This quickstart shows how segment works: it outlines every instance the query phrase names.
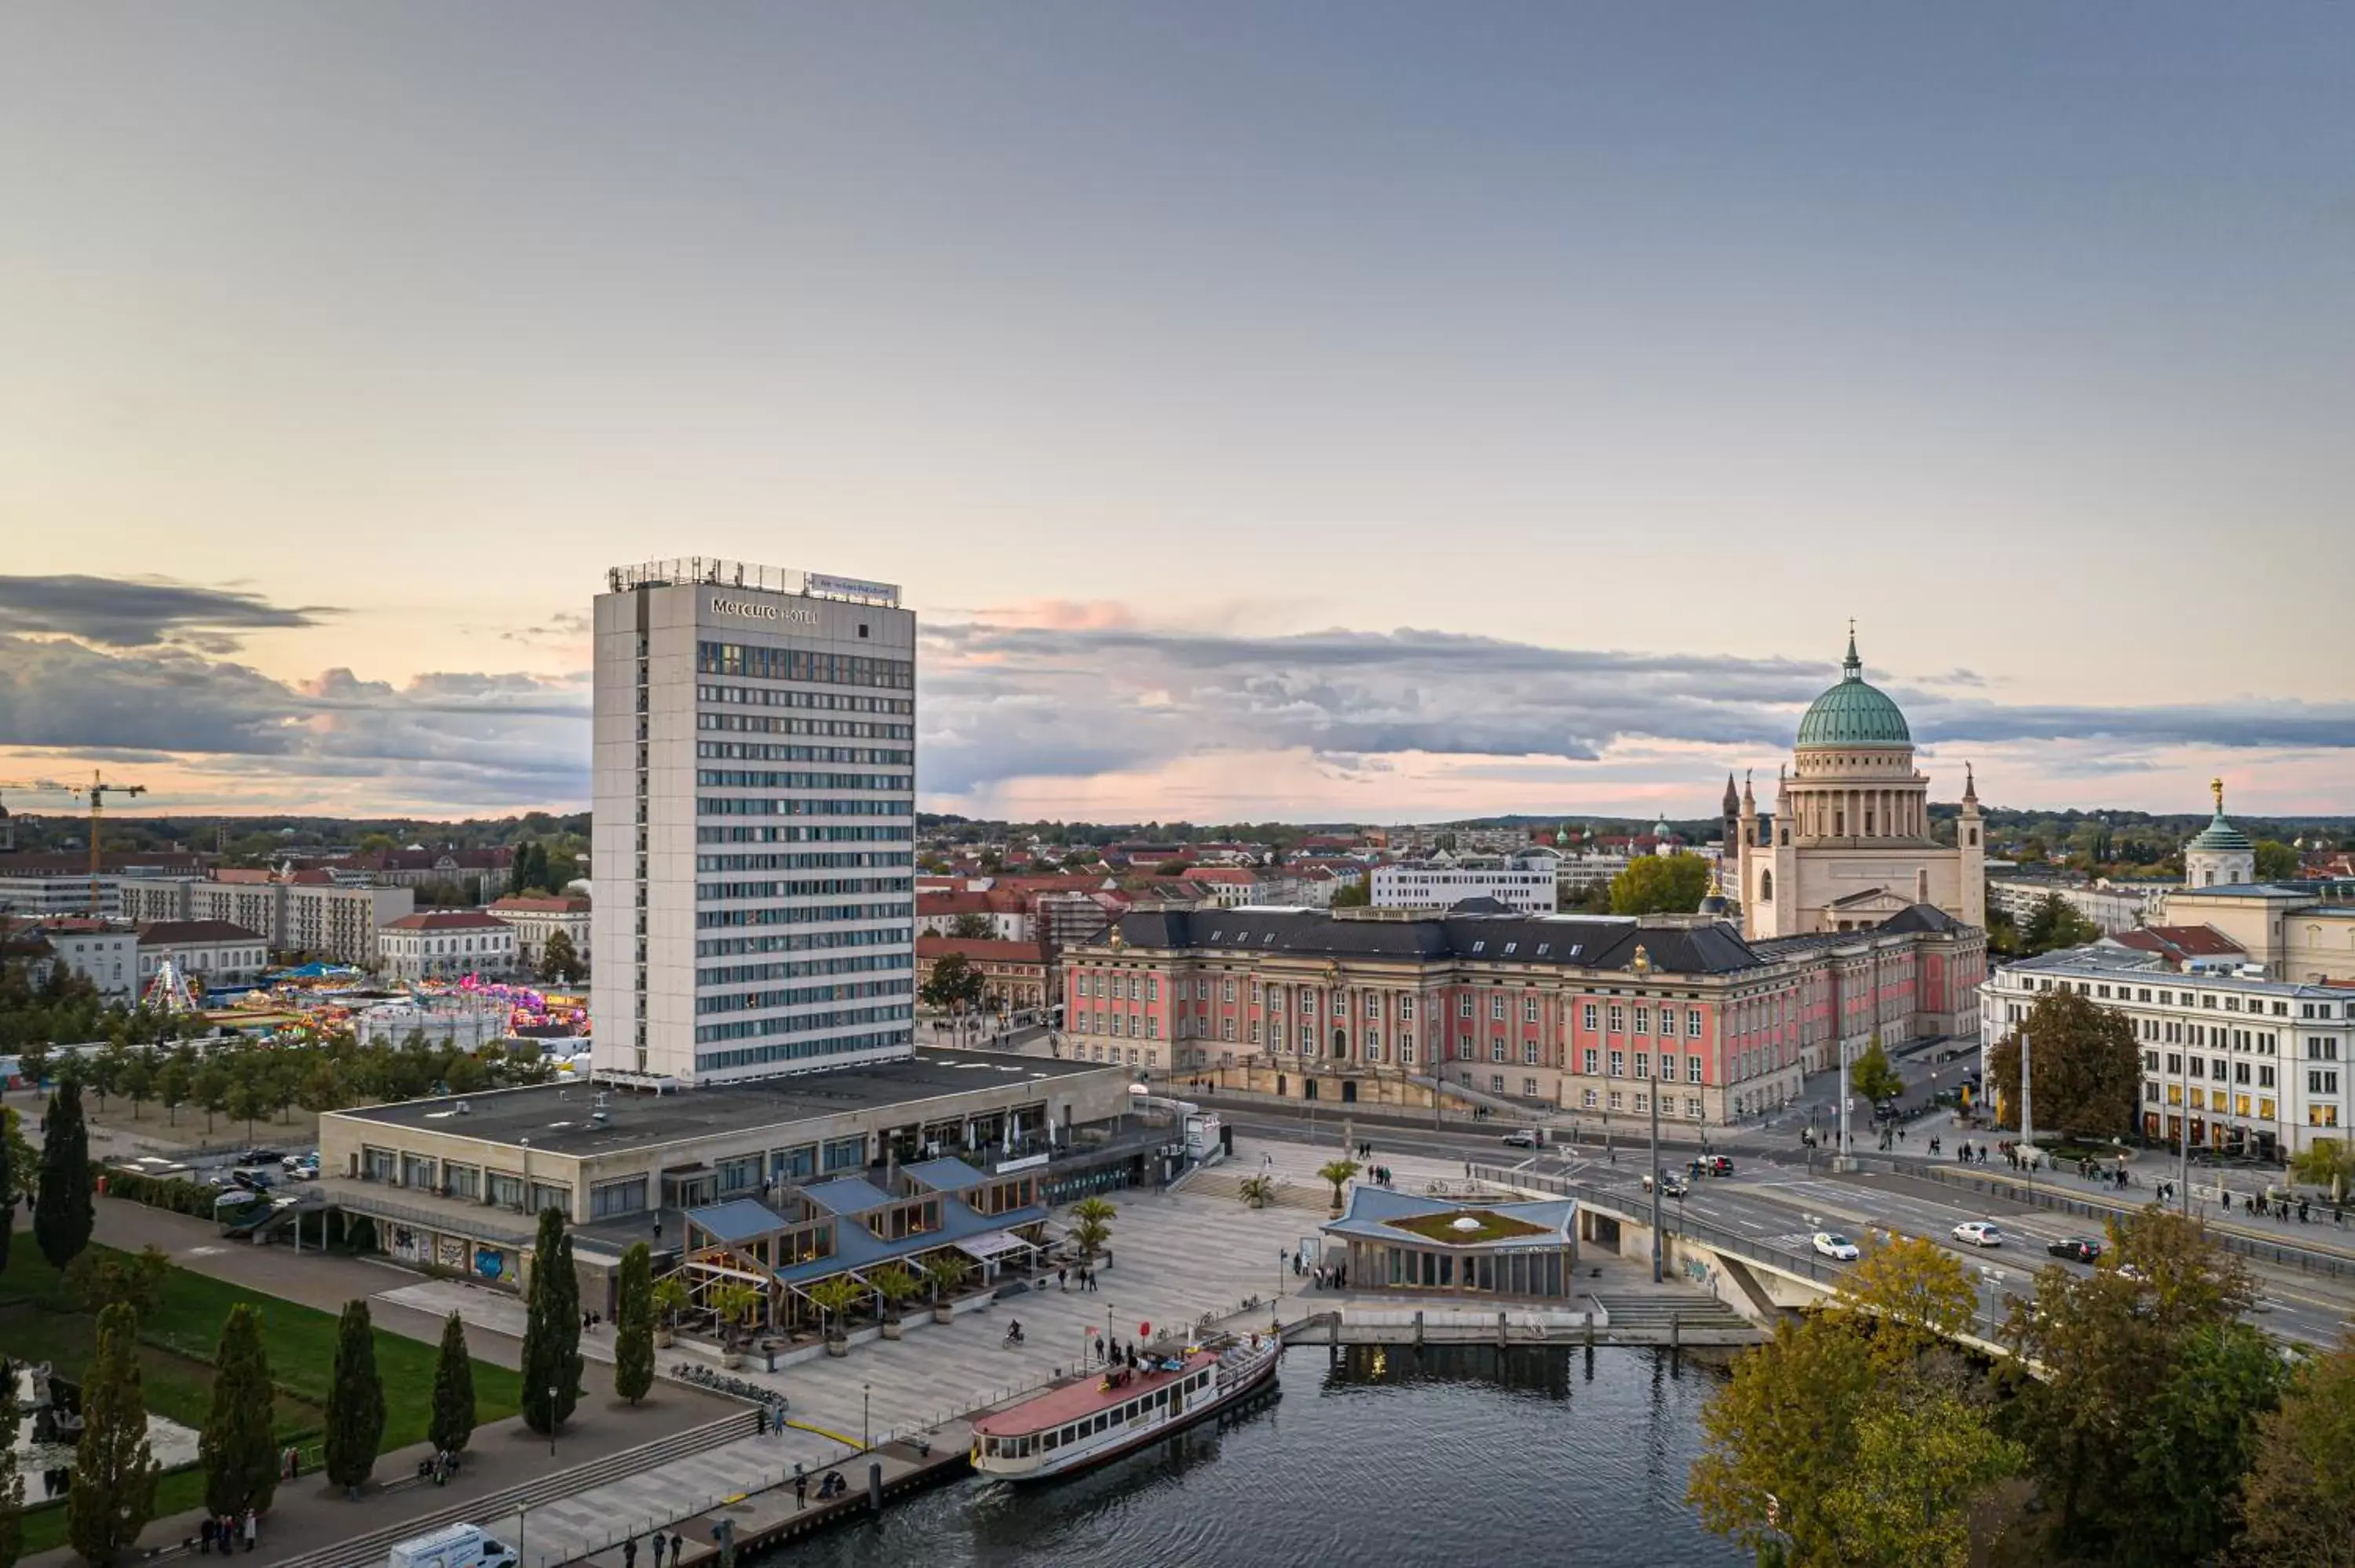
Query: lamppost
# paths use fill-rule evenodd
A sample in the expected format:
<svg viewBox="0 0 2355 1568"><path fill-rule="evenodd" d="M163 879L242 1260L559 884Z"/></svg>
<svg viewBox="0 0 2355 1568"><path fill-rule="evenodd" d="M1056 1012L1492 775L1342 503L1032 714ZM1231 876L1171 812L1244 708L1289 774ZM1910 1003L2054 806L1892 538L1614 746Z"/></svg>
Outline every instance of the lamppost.
<svg viewBox="0 0 2355 1568"><path fill-rule="evenodd" d="M556 1451L557 1403L558 1397L557 1387L551 1383L547 1390L549 1416L550 1421L549 1436L549 1447L551 1459L555 1457Z"/></svg>
<svg viewBox="0 0 2355 1568"><path fill-rule="evenodd" d="M1658 1080L1656 1051L1644 1076L1647 1086L1646 1096L1649 1115L1650 1143L1649 1157L1652 1205L1652 1238L1651 1259L1653 1282L1660 1283L1663 1272L1662 1200L1658 1142ZM1652 968L1646 948L1639 944L1636 948L1630 965L1639 985L1647 979Z"/></svg>
<svg viewBox="0 0 2355 1568"><path fill-rule="evenodd" d="M1281 1299L1284 1294L1283 1279L1290 1255L1288 1250L1279 1246L1276 1298Z"/></svg>
<svg viewBox="0 0 2355 1568"><path fill-rule="evenodd" d="M862 1383L862 1449L871 1447L871 1428L869 1415L871 1405L871 1383Z"/></svg>
<svg viewBox="0 0 2355 1568"><path fill-rule="evenodd" d="M2179 1053L2179 1063L2182 1069L2179 1075L2183 1104L2179 1107L2179 1164L2178 1194L2180 1213L2189 1215L2189 1131L2190 1091L2188 1054Z"/></svg>

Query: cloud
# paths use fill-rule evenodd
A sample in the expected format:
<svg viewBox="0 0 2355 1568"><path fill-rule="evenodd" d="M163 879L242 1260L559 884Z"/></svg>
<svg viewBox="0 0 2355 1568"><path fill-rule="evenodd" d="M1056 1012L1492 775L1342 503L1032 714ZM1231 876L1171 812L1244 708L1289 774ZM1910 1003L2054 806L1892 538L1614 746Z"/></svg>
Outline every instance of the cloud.
<svg viewBox="0 0 2355 1568"><path fill-rule="evenodd" d="M244 634L256 630L313 627L320 615L338 613L328 606L276 606L259 594L230 588L208 588L164 578L112 578L79 575L0 576L0 633L64 635L112 648L145 648L176 643L216 654L234 651Z"/></svg>

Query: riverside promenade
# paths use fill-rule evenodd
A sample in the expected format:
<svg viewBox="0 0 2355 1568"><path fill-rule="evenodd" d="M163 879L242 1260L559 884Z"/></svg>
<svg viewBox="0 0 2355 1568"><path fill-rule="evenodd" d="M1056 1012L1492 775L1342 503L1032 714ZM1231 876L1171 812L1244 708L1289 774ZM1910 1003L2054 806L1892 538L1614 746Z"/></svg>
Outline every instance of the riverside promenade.
<svg viewBox="0 0 2355 1568"><path fill-rule="evenodd" d="M711 1547L710 1522L725 1514L737 1518L740 1541L792 1512L792 1493L762 1500L758 1495L789 1484L797 1462L814 1478L837 1467L851 1489L850 1512L864 1508L868 1463L879 1463L886 1489L911 1481L927 1465L916 1445L929 1442L934 1464L969 1446L970 1416L1070 1372L1104 1332L1124 1340L1212 1319L1252 1329L1342 1312L1366 1316L1369 1326L1415 1303L1386 1293L1316 1290L1290 1272L1288 1258L1324 1223L1330 1190L1313 1171L1337 1152L1333 1146L1241 1140L1235 1159L1197 1174L1176 1192L1117 1192L1109 1260L1097 1268L1098 1289L1058 1288L1051 1274L1043 1287L962 1311L947 1325L912 1309L897 1342L864 1329L847 1357L827 1357L815 1344L777 1372L742 1368L730 1374L787 1396L789 1425L782 1431L738 1439L528 1510L478 1521L500 1535L519 1531L527 1568L593 1558L603 1568L622 1568L621 1542L659 1529L680 1535L690 1563ZM523 1308L513 1297L453 1281L412 1280L380 1293L386 1304L432 1317L457 1309L469 1323L503 1334L520 1333ZM1705 1294L1676 1282L1655 1287L1640 1266L1599 1256L1584 1266L1602 1300L1641 1319L1648 1308L1667 1341L1664 1310L1721 1311ZM1461 1162L1383 1153L1376 1135L1374 1161L1390 1166L1402 1191L1462 1179ZM1282 1183L1278 1203L1253 1211L1233 1195L1234 1180L1265 1168ZM656 1352L666 1379L673 1364L709 1357L685 1346ZM583 1340L589 1356L611 1359L610 1337ZM1007 1326L1019 1319L1026 1342L1006 1345Z"/></svg>

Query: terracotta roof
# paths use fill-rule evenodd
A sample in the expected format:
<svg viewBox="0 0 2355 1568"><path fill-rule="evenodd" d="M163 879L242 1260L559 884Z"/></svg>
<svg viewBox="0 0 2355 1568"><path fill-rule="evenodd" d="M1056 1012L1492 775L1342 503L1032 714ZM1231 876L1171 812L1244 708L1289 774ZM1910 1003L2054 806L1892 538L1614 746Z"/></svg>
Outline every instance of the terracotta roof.
<svg viewBox="0 0 2355 1568"><path fill-rule="evenodd" d="M962 938L926 935L916 938L916 955L920 961L960 953L971 962L1008 962L1043 964L1048 961L1044 944L981 938Z"/></svg>
<svg viewBox="0 0 2355 1568"><path fill-rule="evenodd" d="M139 944L144 947L182 944L228 942L261 943L265 938L260 934L228 920L201 920L153 922L138 927Z"/></svg>
<svg viewBox="0 0 2355 1568"><path fill-rule="evenodd" d="M224 868L216 870L210 879L218 883L245 885L269 884L274 880L272 873L265 869Z"/></svg>
<svg viewBox="0 0 2355 1568"><path fill-rule="evenodd" d="M2123 933L2113 938L2116 944L2140 950L2188 957L2219 957L2244 953L2243 946L2206 924L2191 926L2151 926Z"/></svg>
<svg viewBox="0 0 2355 1568"><path fill-rule="evenodd" d="M917 900L917 912L920 916L953 916L970 913L984 914L991 912L992 906L988 894L959 891L955 892L920 892Z"/></svg>
<svg viewBox="0 0 2355 1568"><path fill-rule="evenodd" d="M506 895L496 900L487 906L492 911L564 913L587 913L591 907L591 901L582 896Z"/></svg>
<svg viewBox="0 0 2355 1568"><path fill-rule="evenodd" d="M449 911L412 914L387 923L386 929L425 930L484 929L499 930L506 929L506 923L486 913L471 911Z"/></svg>

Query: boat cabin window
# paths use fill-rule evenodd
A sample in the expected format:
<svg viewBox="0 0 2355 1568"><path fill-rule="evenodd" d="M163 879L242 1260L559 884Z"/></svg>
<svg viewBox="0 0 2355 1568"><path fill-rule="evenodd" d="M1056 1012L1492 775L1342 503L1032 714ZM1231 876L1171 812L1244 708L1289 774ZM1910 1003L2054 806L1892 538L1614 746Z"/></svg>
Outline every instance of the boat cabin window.
<svg viewBox="0 0 2355 1568"><path fill-rule="evenodd" d="M1052 1430L1044 1435L1044 1448L1050 1452L1060 1446L1060 1434Z"/></svg>

